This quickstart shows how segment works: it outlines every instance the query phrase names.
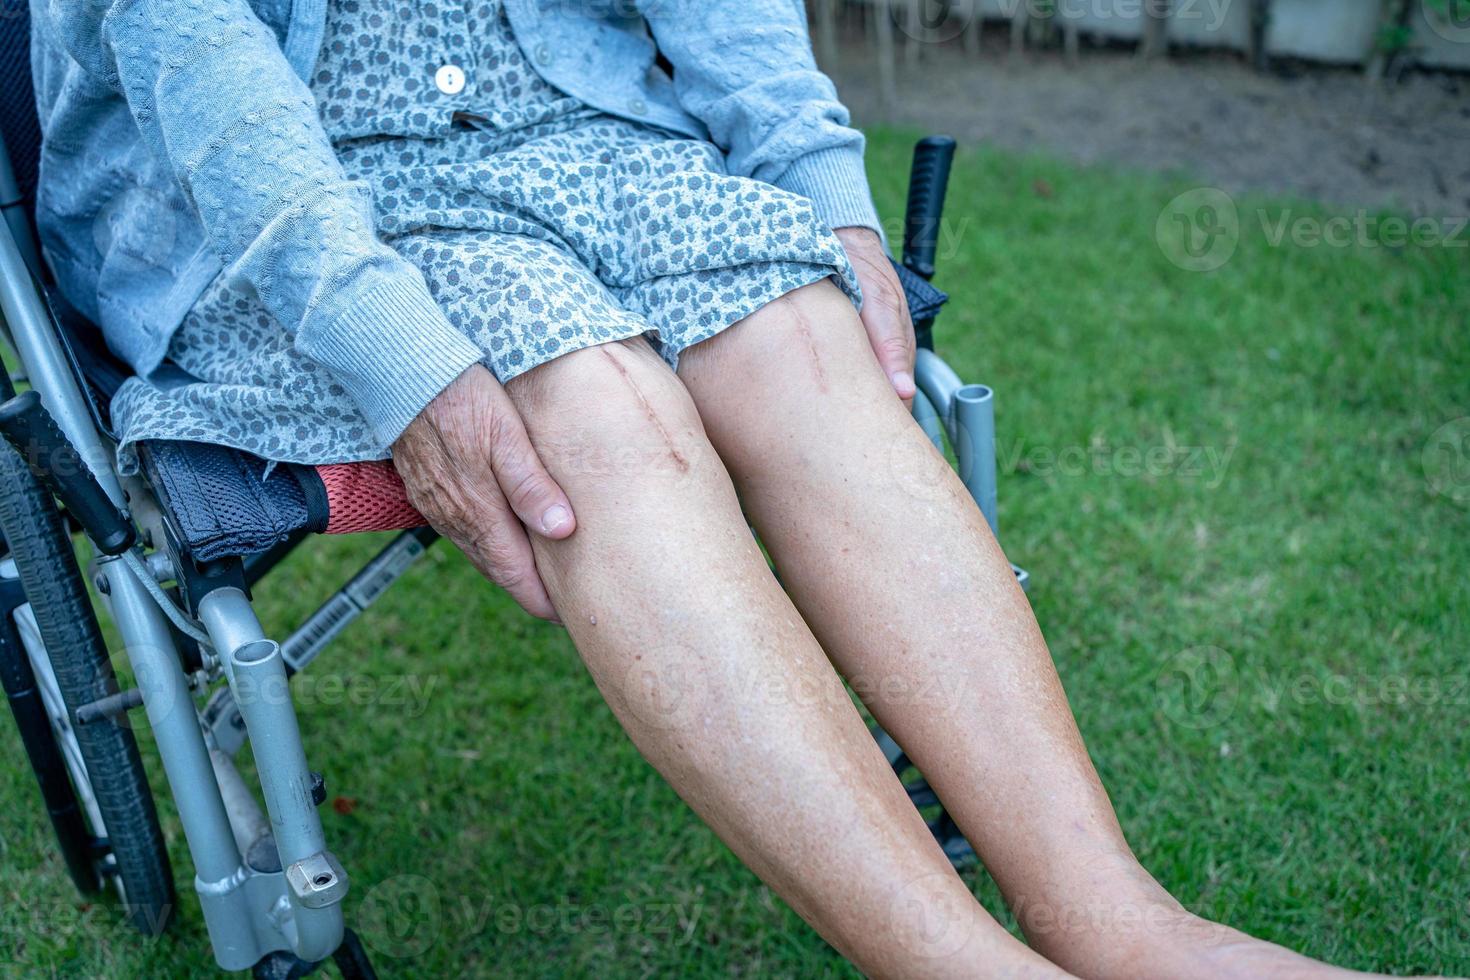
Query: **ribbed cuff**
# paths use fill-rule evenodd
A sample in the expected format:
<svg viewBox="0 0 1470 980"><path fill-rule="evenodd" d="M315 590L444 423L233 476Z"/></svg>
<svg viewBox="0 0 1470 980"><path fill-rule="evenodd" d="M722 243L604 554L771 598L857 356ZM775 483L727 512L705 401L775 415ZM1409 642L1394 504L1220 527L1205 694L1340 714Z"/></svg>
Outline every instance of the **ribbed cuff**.
<svg viewBox="0 0 1470 980"><path fill-rule="evenodd" d="M369 421L385 449L390 445L425 406L465 370L483 357L483 352L449 323L415 269L409 273L389 278L352 299L345 312L315 331L304 351L321 364L343 385Z"/></svg>
<svg viewBox="0 0 1470 980"><path fill-rule="evenodd" d="M854 145L817 150L797 158L773 183L780 188L808 198L813 204L816 214L832 228L859 226L870 228L882 236L883 232L872 199L864 167L861 142Z"/></svg>

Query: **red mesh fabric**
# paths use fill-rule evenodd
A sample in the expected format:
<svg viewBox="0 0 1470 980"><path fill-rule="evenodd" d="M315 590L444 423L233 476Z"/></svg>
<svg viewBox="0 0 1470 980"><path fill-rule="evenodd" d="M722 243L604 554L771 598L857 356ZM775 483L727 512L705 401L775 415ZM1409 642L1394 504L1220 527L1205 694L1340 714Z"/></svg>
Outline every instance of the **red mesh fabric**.
<svg viewBox="0 0 1470 980"><path fill-rule="evenodd" d="M421 526L428 522L408 503L405 487L390 460L324 465L315 468L325 488L328 504L328 522L324 533L332 534L404 529Z"/></svg>

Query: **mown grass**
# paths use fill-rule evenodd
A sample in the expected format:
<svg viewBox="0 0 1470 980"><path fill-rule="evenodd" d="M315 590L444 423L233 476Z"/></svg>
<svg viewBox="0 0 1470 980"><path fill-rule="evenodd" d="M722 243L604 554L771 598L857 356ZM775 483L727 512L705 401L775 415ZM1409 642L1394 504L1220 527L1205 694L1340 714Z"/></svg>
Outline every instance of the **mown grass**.
<svg viewBox="0 0 1470 980"><path fill-rule="evenodd" d="M955 169L938 280L955 298L938 327L938 346L965 377L995 385L1000 433L1002 542L1035 577L1032 599L1096 762L1144 864L1193 909L1343 966L1401 972L1470 972L1470 887L1466 809L1470 793L1470 471L1444 440L1470 430L1466 248L1274 245L1256 214L1329 217L1304 202L1237 200L1243 233L1231 259L1213 272L1181 270L1155 239L1160 210L1191 184L964 148ZM327 836L354 879L346 911L389 976L851 976L854 972L707 832L625 740L561 630L530 620L441 545L297 683L309 759L328 776ZM0 970L24 975L183 976L207 972L212 959L189 883L187 855L150 738L142 735L184 900L176 930L157 943L137 940L108 905L80 906L52 847L18 740L6 722L0 735ZM380 540L323 540L297 554L259 592L266 624L283 633ZM883 211L899 213L912 133L877 131L869 164ZM978 895L1003 915L993 883L970 871Z"/></svg>

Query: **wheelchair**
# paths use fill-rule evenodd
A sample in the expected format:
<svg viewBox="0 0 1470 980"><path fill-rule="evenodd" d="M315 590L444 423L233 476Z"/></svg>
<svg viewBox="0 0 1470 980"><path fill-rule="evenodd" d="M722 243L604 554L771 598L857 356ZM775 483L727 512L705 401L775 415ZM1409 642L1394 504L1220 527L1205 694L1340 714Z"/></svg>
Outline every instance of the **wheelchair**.
<svg viewBox="0 0 1470 980"><path fill-rule="evenodd" d="M17 375L0 378L0 532L0 677L69 876L84 896L114 890L131 925L149 936L163 932L177 901L172 869L128 713L146 712L194 868L193 884L218 967L272 978L303 977L331 958L346 979L375 976L362 941L343 922L349 875L326 842L316 808L326 799L324 777L308 767L288 684L434 544L437 536L408 504L390 463L269 467L266 461L226 447L179 442L144 443L141 474L118 473L106 404L129 372L55 289L37 244L32 213L40 144L28 67L26 7L0 22L0 312ZM964 483L995 530L996 478L992 392L984 385L966 384L933 352L933 323L947 297L930 283L954 140L928 136L914 150L899 271L918 333L916 420L938 449L951 448ZM391 530L398 533L282 641L267 637L252 608L251 595L280 560L313 534ZM973 861L973 852L894 740L875 727L875 735L952 862ZM88 582L116 625L135 686L121 689L101 633ZM248 741L255 761L259 798L237 770L234 759ZM91 557L79 561L75 535Z"/></svg>

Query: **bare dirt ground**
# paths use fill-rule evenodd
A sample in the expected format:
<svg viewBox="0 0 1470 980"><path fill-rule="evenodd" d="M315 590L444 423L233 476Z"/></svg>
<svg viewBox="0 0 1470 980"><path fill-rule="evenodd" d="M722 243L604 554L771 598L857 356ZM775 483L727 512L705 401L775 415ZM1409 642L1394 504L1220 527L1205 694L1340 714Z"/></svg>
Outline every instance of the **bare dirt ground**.
<svg viewBox="0 0 1470 980"><path fill-rule="evenodd" d="M1088 49L1073 67L1053 51L1011 56L997 38L987 41L978 57L967 56L959 44L925 45L916 67L899 50L896 107L882 107L873 47L851 35L841 47L836 64L825 65L859 123L886 121L911 125L1013 150L1050 152L1085 163L1106 162L1127 168L1184 173L1230 192L1265 191L1316 200L1336 207L1387 208L1443 219L1470 215L1470 77L1414 73L1397 82L1370 83L1356 72L1311 66L1260 75L1232 56L1195 54L1148 62L1114 49Z"/></svg>

